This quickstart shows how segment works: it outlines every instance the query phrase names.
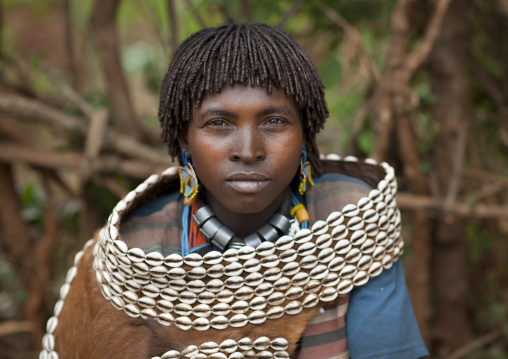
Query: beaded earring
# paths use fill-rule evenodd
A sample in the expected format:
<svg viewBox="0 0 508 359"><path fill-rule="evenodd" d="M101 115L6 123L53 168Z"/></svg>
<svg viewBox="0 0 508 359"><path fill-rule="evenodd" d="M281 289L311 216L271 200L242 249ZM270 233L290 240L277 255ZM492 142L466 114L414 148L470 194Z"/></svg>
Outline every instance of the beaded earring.
<svg viewBox="0 0 508 359"><path fill-rule="evenodd" d="M299 179L300 177L299 187L299 191L300 195L304 195L308 188L308 183L310 186L314 185L311 174L311 167L310 162L307 161L307 150L305 146L303 146L302 157L301 155L300 166L300 172Z"/></svg>
<svg viewBox="0 0 508 359"><path fill-rule="evenodd" d="M182 151L183 167L179 167L178 169L180 180L180 191L184 196L184 204L188 205L192 204L195 197L198 192L199 186L197 176L192 165L188 160L187 152L184 148Z"/></svg>

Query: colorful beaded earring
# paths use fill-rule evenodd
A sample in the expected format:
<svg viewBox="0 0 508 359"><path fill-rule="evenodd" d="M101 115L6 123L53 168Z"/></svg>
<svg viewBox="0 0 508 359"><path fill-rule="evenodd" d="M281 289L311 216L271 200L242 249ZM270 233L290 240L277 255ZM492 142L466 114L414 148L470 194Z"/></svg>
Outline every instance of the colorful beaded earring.
<svg viewBox="0 0 508 359"><path fill-rule="evenodd" d="M311 174L311 167L310 162L307 161L307 151L305 146L303 146L302 157L301 155L300 166L300 172L299 179L300 177L299 187L299 191L300 195L305 195L303 194L307 191L309 184L310 186L314 185Z"/></svg>
<svg viewBox="0 0 508 359"><path fill-rule="evenodd" d="M180 191L184 196L184 204L188 205L192 204L195 197L198 192L199 186L197 176L192 165L188 160L187 152L184 148L182 151L183 167L179 167L178 169L180 180Z"/></svg>

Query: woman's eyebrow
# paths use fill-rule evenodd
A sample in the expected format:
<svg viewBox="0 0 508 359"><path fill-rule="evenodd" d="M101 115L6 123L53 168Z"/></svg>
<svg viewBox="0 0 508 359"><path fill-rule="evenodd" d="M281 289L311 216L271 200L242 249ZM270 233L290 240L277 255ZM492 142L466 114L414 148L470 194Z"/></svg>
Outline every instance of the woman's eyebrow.
<svg viewBox="0 0 508 359"><path fill-rule="evenodd" d="M225 116L235 118L238 116L236 114L230 111L218 108L209 108L202 112L198 117L203 118L207 116Z"/></svg>
<svg viewBox="0 0 508 359"><path fill-rule="evenodd" d="M296 115L294 110L288 106L284 105L277 105L273 106L270 106L263 109L256 114L259 116L264 116L269 115L275 113L280 113L290 115Z"/></svg>

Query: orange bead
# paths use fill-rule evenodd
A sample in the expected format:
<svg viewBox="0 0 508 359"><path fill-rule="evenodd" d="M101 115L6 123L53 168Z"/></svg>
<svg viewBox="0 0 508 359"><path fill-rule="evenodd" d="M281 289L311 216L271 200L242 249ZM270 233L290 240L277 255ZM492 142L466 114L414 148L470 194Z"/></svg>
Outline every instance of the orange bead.
<svg viewBox="0 0 508 359"><path fill-rule="evenodd" d="M310 220L309 215L306 209L304 208L298 208L296 212L296 217L299 223L302 223Z"/></svg>

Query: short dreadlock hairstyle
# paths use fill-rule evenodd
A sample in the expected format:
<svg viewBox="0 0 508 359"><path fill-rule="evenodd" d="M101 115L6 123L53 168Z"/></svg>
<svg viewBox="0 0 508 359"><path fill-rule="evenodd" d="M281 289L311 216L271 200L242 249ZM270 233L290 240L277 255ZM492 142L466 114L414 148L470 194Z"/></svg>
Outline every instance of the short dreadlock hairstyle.
<svg viewBox="0 0 508 359"><path fill-rule="evenodd" d="M265 24L230 24L218 27L203 29L187 38L178 48L161 85L160 105L158 114L162 129L162 140L168 144L169 152L173 159L177 157L181 163L181 149L178 139L186 129L192 114L192 106L199 107L204 94L219 93L225 84L232 85L237 83L253 86L263 86L270 95L274 87L284 90L287 95L293 97L299 109L309 158L314 171L319 175L320 171L319 154L315 140L315 136L324 125L325 120L328 116L328 111L324 96L324 86L314 66L308 56L292 37L280 30Z"/></svg>

